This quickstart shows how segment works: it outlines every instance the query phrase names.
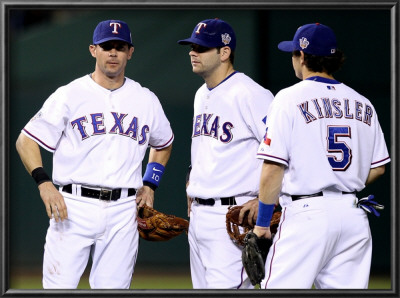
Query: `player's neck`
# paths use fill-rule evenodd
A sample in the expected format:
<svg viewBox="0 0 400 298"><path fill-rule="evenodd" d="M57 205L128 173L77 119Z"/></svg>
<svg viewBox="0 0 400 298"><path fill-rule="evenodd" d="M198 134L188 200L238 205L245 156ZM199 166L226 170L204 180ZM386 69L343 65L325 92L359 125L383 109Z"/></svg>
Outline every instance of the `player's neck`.
<svg viewBox="0 0 400 298"><path fill-rule="evenodd" d="M208 77L204 77L205 82L207 86L207 88L212 89L216 87L218 85L235 71L232 65L231 65L227 68L222 68L215 71L209 76Z"/></svg>
<svg viewBox="0 0 400 298"><path fill-rule="evenodd" d="M311 77L315 77L316 76L330 79L334 80L334 78L333 76L328 74L324 72L313 72L306 70L307 71L303 71L303 80L305 80Z"/></svg>
<svg viewBox="0 0 400 298"><path fill-rule="evenodd" d="M113 90L120 88L123 84L125 80L124 79L124 75L122 74L118 76L114 77L109 77L104 75L104 74L94 71L90 76L95 82L101 86L106 89Z"/></svg>

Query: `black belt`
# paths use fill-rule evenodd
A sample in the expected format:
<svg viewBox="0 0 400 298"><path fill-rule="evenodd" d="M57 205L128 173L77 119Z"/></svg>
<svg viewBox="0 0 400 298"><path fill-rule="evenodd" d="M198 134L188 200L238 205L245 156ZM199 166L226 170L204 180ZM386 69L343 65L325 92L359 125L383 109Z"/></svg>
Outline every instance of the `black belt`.
<svg viewBox="0 0 400 298"><path fill-rule="evenodd" d="M237 205L235 198L236 197L222 197L224 198L220 198L221 204L222 205ZM208 199L194 198L195 201L200 204L205 205L212 206L214 205L216 200L211 198Z"/></svg>
<svg viewBox="0 0 400 298"><path fill-rule="evenodd" d="M320 192L308 195L294 195L290 196L292 197L292 201L295 201L301 199L313 197L323 196L323 192L322 191ZM342 194L355 194L355 190L354 192L342 192Z"/></svg>
<svg viewBox="0 0 400 298"><path fill-rule="evenodd" d="M87 188L82 186L81 189L81 196L85 197L98 199L103 200L111 200L113 201L117 200L121 197L121 193L122 189L121 188L117 189L104 189L98 190ZM72 184L70 184L62 187L62 191L72 194ZM132 188L128 188L128 196L132 196L136 194L136 189Z"/></svg>

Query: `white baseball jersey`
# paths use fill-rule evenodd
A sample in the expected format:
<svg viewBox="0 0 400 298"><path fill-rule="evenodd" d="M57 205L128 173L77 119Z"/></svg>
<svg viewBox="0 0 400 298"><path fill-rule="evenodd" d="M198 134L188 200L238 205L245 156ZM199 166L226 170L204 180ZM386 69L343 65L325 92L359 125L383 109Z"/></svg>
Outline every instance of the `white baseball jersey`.
<svg viewBox="0 0 400 298"><path fill-rule="evenodd" d="M243 73L235 72L210 91L204 83L195 94L191 157L192 168L187 192L190 197L207 198L215 198L235 196L237 205L241 205L254 198L258 195L262 161L254 158L259 144L265 133L265 119L269 106L273 99L271 92L263 88ZM239 289L253 288L243 269L241 258L241 248L232 242L226 231L226 215L229 205L221 205L221 200L217 200L212 207L201 205L194 201L191 206L189 234L191 274L194 288L232 288Z"/></svg>
<svg viewBox="0 0 400 298"><path fill-rule="evenodd" d="M169 146L173 141L174 137L168 120L157 97L149 90L127 77L122 87L112 91L104 88L92 80L90 76L86 75L73 81L67 85L59 88L48 98L41 109L23 129L23 133L47 150L54 153L53 162L53 183L60 185L66 185L72 183L113 188L140 188L142 184L142 161L148 146L159 149Z"/></svg>
<svg viewBox="0 0 400 298"><path fill-rule="evenodd" d="M349 192L359 191L364 188L370 169L386 164L390 161L389 155L375 109L370 101L346 85L333 80L314 77L314 80L304 80L288 88L282 90L277 94L268 114L266 135L258 150L257 157L283 164L288 167L285 172L281 193L291 195L302 195L313 194L325 189Z"/></svg>
<svg viewBox="0 0 400 298"><path fill-rule="evenodd" d="M268 113L267 132L257 154L258 158L277 162L287 166L284 175L280 200L282 211L280 223L267 257L265 278L261 284L261 288L298 288L311 288L313 283L317 289L347 288L367 288L371 263L372 239L366 212L355 204L356 198L354 191L359 191L363 189L371 168L378 167L390 161L383 134L379 124L376 112L370 101L347 86L334 80L316 77L302 81L277 93ZM324 196L306 197L295 200L289 195L311 195L322 191Z"/></svg>
<svg viewBox="0 0 400 298"><path fill-rule="evenodd" d="M257 195L259 188L259 176L261 172L262 162L254 158L259 144L265 133L265 119L269 105L273 99L272 93L259 85L243 73L236 72L210 91L205 84L196 92L194 103L194 112L192 138L191 159L192 169L190 175L190 183L187 190L188 196L203 198L225 197L241 195Z"/></svg>

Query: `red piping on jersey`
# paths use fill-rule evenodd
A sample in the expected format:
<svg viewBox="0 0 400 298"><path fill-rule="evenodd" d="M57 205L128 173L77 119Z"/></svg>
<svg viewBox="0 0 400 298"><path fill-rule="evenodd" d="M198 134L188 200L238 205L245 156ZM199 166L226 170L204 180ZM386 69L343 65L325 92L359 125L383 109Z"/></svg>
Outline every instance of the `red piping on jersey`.
<svg viewBox="0 0 400 298"><path fill-rule="evenodd" d="M257 156L264 156L269 157L283 161L287 164L288 164L288 161L282 158L281 158L274 156L262 153L258 153Z"/></svg>
<svg viewBox="0 0 400 298"><path fill-rule="evenodd" d="M174 135L173 133L171 137L165 144L158 146L151 146L156 149L158 148L162 148L165 147L173 140L174 136Z"/></svg>
<svg viewBox="0 0 400 298"><path fill-rule="evenodd" d="M379 161L377 161L370 164L373 165L380 163L389 159L390 157L389 156L385 158Z"/></svg>
<svg viewBox="0 0 400 298"><path fill-rule="evenodd" d="M44 146L50 150L53 151L57 150L55 149L57 148L53 148L49 146L41 140L32 134L24 128L23 131L24 131L33 138L39 142Z"/></svg>
<svg viewBox="0 0 400 298"><path fill-rule="evenodd" d="M271 276L272 268L272 264L276 249L276 245L279 240L281 236L281 227L285 220L286 207L282 210L280 226L279 227L279 232L277 236L276 234L275 237L279 236L278 237L278 239L276 240L271 248L273 249L271 260L269 264L269 273L268 278L266 278L265 288L266 290L267 286L269 280Z"/></svg>

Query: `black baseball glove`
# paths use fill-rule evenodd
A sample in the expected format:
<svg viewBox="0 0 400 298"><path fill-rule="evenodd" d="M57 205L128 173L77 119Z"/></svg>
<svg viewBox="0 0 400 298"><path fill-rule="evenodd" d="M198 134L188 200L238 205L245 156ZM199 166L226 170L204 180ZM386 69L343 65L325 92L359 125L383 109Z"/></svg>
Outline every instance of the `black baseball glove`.
<svg viewBox="0 0 400 298"><path fill-rule="evenodd" d="M244 247L242 251L242 262L248 276L253 286L260 284L262 280L265 276L265 263L266 259L269 249L272 244L272 239L260 238L251 230L246 235L244 239Z"/></svg>

